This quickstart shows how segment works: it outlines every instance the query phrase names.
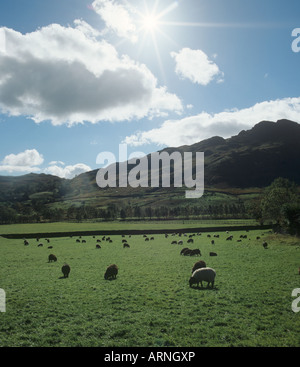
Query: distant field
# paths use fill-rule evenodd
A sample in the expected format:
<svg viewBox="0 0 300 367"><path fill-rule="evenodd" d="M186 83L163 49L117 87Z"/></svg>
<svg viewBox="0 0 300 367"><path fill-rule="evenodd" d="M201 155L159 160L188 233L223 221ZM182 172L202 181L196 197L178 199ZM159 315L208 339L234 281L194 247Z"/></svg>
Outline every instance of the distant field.
<svg viewBox="0 0 300 367"><path fill-rule="evenodd" d="M233 232L233 241L227 241L228 234L224 230L212 245L206 234L194 235L194 244L187 244L188 236L173 236L155 235L153 240L146 242L142 235L126 237L131 248L123 249L121 236L111 236L112 243L102 240L100 249L96 249L96 238L85 236L86 243L76 243L76 238L52 238L49 244L43 239L30 241L29 246L24 246L23 241L0 238L0 287L6 291L6 312L0 313L0 346L11 346L62 347L66 346L107 347L167 347L260 346L265 347L300 346L300 316L292 311L292 290L300 286L298 271L300 264L300 240L292 237L254 231L247 232L247 238L238 242L245 231ZM205 260L208 266L213 267L217 274L214 289L190 288L188 282L193 264L200 259ZM119 273L116 280L105 281L104 274L106 267L115 262L119 267ZM202 257L181 256L180 252L183 247L200 248ZM65 261L71 266L70 278L62 279L61 267ZM58 262L48 263L48 256L51 252L57 256ZM174 240L184 240L183 246L170 244ZM267 250L261 245L264 239L270 244ZM218 256L210 258L209 251L217 252ZM43 247L38 247L38 243L43 243ZM56 229L62 224L56 224Z"/></svg>
<svg viewBox="0 0 300 367"><path fill-rule="evenodd" d="M8 234L29 233L40 233L63 232L109 230L107 231L120 230L145 230L145 231L153 229L174 229L175 232L177 228L214 227L246 226L257 225L256 220L242 220L237 219L233 220L185 220L163 221L157 221L153 220L149 221L138 221L134 222L128 221L94 222L74 223L66 222L44 223L0 225L0 235Z"/></svg>

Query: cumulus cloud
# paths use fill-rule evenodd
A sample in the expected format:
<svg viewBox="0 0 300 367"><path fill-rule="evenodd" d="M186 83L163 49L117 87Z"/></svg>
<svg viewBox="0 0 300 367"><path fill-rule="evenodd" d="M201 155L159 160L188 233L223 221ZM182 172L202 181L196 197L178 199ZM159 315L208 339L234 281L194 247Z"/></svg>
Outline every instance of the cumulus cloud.
<svg viewBox="0 0 300 367"><path fill-rule="evenodd" d="M55 164L50 165L49 167L44 170L44 174L45 173L57 176L61 178L71 179L78 175L92 170L90 167L84 164L80 163L73 165L69 165L64 167L62 166L62 162L58 162L59 165Z"/></svg>
<svg viewBox="0 0 300 367"><path fill-rule="evenodd" d="M135 12L134 8L127 3L118 3L113 0L96 0L92 3L92 7L105 23L107 31L112 31L120 37L128 39L134 43L138 41L137 31L133 17L133 15Z"/></svg>
<svg viewBox="0 0 300 367"><path fill-rule="evenodd" d="M17 154L12 154L6 155L0 163L0 172L2 171L12 173L19 173L24 174L34 172L49 174L57 176L62 178L71 179L78 175L82 173L87 172L92 170L88 165L81 163L66 166L64 162L60 161L51 161L48 165L48 167L43 169L40 167L44 162L43 155L39 153L36 149L29 149Z"/></svg>
<svg viewBox="0 0 300 367"><path fill-rule="evenodd" d="M133 146L139 146L153 143L158 145L174 147L184 145L190 145L213 136L221 136L225 138L238 134L242 130L251 128L259 122L264 120L275 121L279 119L288 119L293 121L300 122L300 97L295 98L289 98L260 102L249 108L228 110L214 114L203 112L197 115L177 120L167 120L158 128L142 132L138 132L124 139L124 143Z"/></svg>
<svg viewBox="0 0 300 367"><path fill-rule="evenodd" d="M6 156L2 161L0 165L0 171L4 171L12 173L13 172L36 172L40 171L39 165L41 165L44 161L43 156L35 149L30 150L26 150L23 152L16 154L10 154Z"/></svg>
<svg viewBox="0 0 300 367"><path fill-rule="evenodd" d="M180 99L174 94L168 92L166 88L157 86L157 80L148 68L143 64L137 63L125 55L120 56L112 45L98 37L98 32L82 20L77 20L74 27L66 27L56 24L41 28L31 33L23 34L7 28L0 28L5 34L5 52L0 52L0 111L14 116L23 115L29 117L38 123L49 119L54 125L81 123L87 121L94 123L104 120L109 121L120 121L153 116L183 109Z"/></svg>
<svg viewBox="0 0 300 367"><path fill-rule="evenodd" d="M175 71L177 75L184 79L188 79L194 83L202 85L208 85L211 81L215 79L219 82L223 82L224 73L220 71L219 67L212 61L208 57L202 50L193 50L189 48L182 48L178 53L174 52L171 52L171 56L175 61L176 65L175 67Z"/></svg>

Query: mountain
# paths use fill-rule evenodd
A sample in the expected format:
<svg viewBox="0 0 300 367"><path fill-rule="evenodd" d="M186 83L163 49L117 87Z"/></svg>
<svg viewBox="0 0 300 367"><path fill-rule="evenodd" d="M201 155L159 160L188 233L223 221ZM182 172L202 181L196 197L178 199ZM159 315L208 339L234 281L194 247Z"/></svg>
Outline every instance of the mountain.
<svg viewBox="0 0 300 367"><path fill-rule="evenodd" d="M205 152L205 189L224 189L237 188L242 189L267 187L276 177L285 177L300 185L300 124L287 120L280 120L276 122L266 121L260 122L251 129L246 131L242 131L237 135L227 139L220 137L213 137L192 145L163 149L166 153L179 152ZM126 200L145 198L151 202L156 194L156 199L168 206L169 195L177 189L147 188L112 188L100 189L96 183L97 169L80 175L71 180L61 179L54 176L42 174L31 174L15 177L0 176L0 203L42 199L46 203L61 203L60 206L77 203L87 202L99 206L106 206L113 201L119 203L118 199L126 197ZM174 175L174 168L171 164L171 182ZM129 165L128 170L132 169L134 165Z"/></svg>
<svg viewBox="0 0 300 367"><path fill-rule="evenodd" d="M193 145L189 148L193 151L205 151L205 184L209 186L218 187L236 187L240 188L255 187L263 187L267 186L276 178L281 176L300 184L300 124L287 120L280 120L276 122L263 121L254 126L251 130L246 131L242 131L236 136L226 139L215 137Z"/></svg>

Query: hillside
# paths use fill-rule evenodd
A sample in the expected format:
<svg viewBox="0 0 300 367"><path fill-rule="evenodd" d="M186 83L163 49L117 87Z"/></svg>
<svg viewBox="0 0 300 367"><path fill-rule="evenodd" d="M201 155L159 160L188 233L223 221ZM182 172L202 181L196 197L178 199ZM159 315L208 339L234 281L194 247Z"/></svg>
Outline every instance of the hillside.
<svg viewBox="0 0 300 367"><path fill-rule="evenodd" d="M221 204L235 205L246 199L251 199L278 177L284 177L300 185L300 127L298 123L287 120L280 120L276 122L262 121L247 131L242 131L237 135L227 139L219 137L214 137L189 146L184 146L162 150L170 153L175 151L184 152L205 152L205 196L200 199L202 207ZM71 206L80 207L86 205L96 208L107 208L112 205L121 208L129 205L133 207L159 206L170 207L196 205L198 201L191 202L185 199L185 188L130 188L112 188L100 189L96 183L97 169L78 176L71 180L61 179L54 176L42 174L32 174L16 177L0 176L0 203L19 211L20 205L33 209L24 211L32 214L41 210L41 206L66 211ZM174 173L174 168L171 164L171 183ZM132 169L133 165L128 165L128 170Z"/></svg>

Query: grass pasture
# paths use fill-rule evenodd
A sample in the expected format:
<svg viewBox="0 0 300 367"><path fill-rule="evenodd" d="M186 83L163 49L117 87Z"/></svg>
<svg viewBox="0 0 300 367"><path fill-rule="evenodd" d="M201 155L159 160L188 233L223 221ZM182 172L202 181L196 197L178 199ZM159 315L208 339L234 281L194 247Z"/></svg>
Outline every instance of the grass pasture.
<svg viewBox="0 0 300 367"><path fill-rule="evenodd" d="M292 290L300 287L300 277L297 270L300 265L300 241L292 237L254 231L249 231L247 239L237 242L242 232L233 232L233 241L226 241L227 233L223 231L212 246L206 233L193 236L194 244L187 244L188 237L180 237L184 242L184 247L199 248L202 254L200 258L179 255L183 246L170 244L174 240L179 240L178 236L166 238L162 235L155 235L154 240L146 242L141 235L126 238L131 247L123 249L121 236L111 236L113 242L101 241L101 249L96 249L96 239L91 236L85 237L86 243L76 243L76 238L52 238L49 244L43 239L37 242L31 238L29 246L24 246L22 240L5 239L0 237L0 287L6 291L6 312L0 313L0 346L55 346L152 347L272 346L300 346L300 315L292 311ZM217 274L214 289L190 288L188 282L193 264L200 259L206 260L207 266L213 267ZM119 268L117 280L104 281L105 268L115 262ZM62 279L61 268L65 261L71 266L70 278ZM51 252L57 256L58 262L48 263L48 256ZM270 244L266 251L261 245L264 239ZM210 250L217 252L218 257L209 257ZM43 243L44 247L37 247L38 243ZM54 249L47 249L50 244Z"/></svg>

